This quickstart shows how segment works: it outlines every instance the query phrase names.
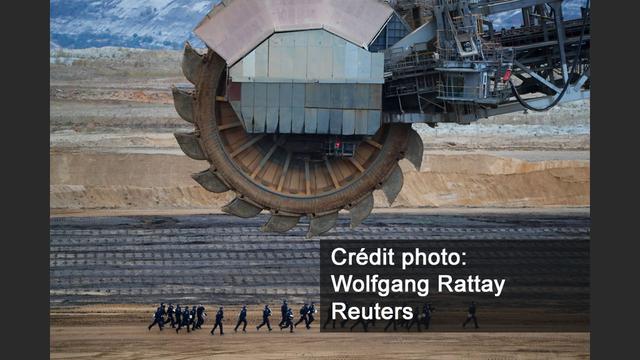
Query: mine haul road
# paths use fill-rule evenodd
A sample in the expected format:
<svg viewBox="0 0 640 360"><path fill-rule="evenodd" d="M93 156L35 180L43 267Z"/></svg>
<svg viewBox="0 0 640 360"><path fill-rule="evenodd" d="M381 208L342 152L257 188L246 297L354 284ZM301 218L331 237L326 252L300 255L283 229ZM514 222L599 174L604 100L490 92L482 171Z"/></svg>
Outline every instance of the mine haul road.
<svg viewBox="0 0 640 360"><path fill-rule="evenodd" d="M274 310L272 325L278 324L279 303L284 297L297 306L300 301L318 300L319 294L319 256L320 238L306 239L305 223L285 235L264 234L258 231L268 215L249 220L243 220L224 215L84 217L52 217L50 226L50 350L52 359L84 358L101 359L140 359L161 357L168 359L281 359L288 358L331 359L339 358L368 359L384 354L386 359L542 359L589 359L590 333L478 333L471 329L466 333L413 332L377 333L322 333L317 330L324 321L322 312L311 330L296 329L295 333L256 331L262 304L271 303ZM459 211L393 210L374 213L361 228L350 230L347 217L341 216L338 227L321 239L467 239L538 239L565 240L569 243L589 239L591 222L588 209L548 209L542 211L520 210L475 210ZM177 335L172 329L146 331L153 311L159 301L187 304L205 303L210 316L202 330ZM225 336L210 336L211 319L218 304L226 304ZM233 332L238 305L250 303L248 334Z"/></svg>

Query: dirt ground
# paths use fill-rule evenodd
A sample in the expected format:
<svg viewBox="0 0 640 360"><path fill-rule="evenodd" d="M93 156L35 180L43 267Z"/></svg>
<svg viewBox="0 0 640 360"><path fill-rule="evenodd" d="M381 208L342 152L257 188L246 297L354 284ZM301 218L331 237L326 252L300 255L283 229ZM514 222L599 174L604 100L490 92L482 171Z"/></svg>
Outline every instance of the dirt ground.
<svg viewBox="0 0 640 360"><path fill-rule="evenodd" d="M233 333L233 319L226 319L224 336L211 336L209 332L211 325L208 321L202 329L188 334L182 330L179 335L167 327L161 333L156 326L151 332L146 329L147 323L141 314L151 313L150 308L137 305L118 305L114 306L88 306L76 308L52 309L50 335L51 359L137 359L148 358L181 359L279 359L295 358L316 359L369 359L373 358L398 359L589 359L590 334L586 333L480 333L470 329L468 333L334 333L320 333L317 323L311 330L297 329L293 334L276 329L270 333L264 328L257 332L255 326L259 313L249 312L247 333Z"/></svg>

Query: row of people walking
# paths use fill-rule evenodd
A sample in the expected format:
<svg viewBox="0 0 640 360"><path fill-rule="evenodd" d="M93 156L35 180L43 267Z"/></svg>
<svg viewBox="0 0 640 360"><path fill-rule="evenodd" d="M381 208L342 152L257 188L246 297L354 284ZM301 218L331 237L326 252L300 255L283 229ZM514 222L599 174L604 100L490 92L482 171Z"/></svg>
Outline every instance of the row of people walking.
<svg viewBox="0 0 640 360"><path fill-rule="evenodd" d="M189 332L201 329L207 317L203 304L183 307L179 304L175 307L170 303L167 308L162 302L153 314L153 321L148 327L149 332L156 324L161 332L167 324L178 333L184 328ZM304 322L306 329L310 329L316 312L315 303L305 303L299 311L300 317L294 324L295 315L285 299L281 307L282 318L278 326L282 329L289 328L291 333L300 323ZM219 334L224 336L224 307L221 305L216 313L214 326L211 331L212 336L219 328ZM239 313L238 318L234 331L235 333L242 325L242 332L246 332L246 328L248 324L247 317L247 305L243 305ZM267 303L264 308L262 314L262 322L256 328L257 332L264 326L268 327L269 332L273 330L271 326L270 319L272 312Z"/></svg>
<svg viewBox="0 0 640 360"><path fill-rule="evenodd" d="M148 327L148 331L157 325L161 331L167 324L178 333L184 328L189 332L201 329L207 317L203 304L183 307L179 304L175 307L170 303L167 309L162 302L153 315L153 321ZM307 330L311 329L311 325L315 320L316 309L314 303L304 303L298 312L299 316L298 320L294 323L295 316L293 310L288 304L287 300L283 300L281 307L281 320L277 326L282 330L288 328L290 332L294 332L294 328L303 322ZM419 332L424 327L429 330L432 315L434 308L428 303L421 308L416 308L414 319L408 320L390 320L384 328L385 333L393 326L393 330L397 332L398 328L406 328L409 332L415 324ZM214 335L219 328L219 334L224 335L223 321L224 317L224 307L220 306L215 316L215 322L210 334ZM269 331L273 331L270 321L272 311L267 303L262 312L262 322L255 327L258 332L265 325ZM240 311L234 331L235 333L242 325L242 332L246 332L248 324L247 317L247 305L243 305ZM365 332L371 327L375 327L376 320L365 320L361 318L353 323L349 330L353 331L356 327L361 326ZM475 302L471 302L463 328L472 320L477 330L476 306ZM336 328L336 320L331 318L329 311L323 327L324 330L332 321L332 329ZM339 324L344 329L349 320L342 320Z"/></svg>

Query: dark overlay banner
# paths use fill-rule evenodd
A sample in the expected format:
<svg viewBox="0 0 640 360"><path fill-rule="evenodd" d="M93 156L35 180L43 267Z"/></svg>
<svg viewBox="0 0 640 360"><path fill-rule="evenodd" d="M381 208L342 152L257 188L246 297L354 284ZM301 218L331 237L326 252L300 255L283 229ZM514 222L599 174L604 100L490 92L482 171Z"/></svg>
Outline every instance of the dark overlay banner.
<svg viewBox="0 0 640 360"><path fill-rule="evenodd" d="M590 323L589 240L430 240L368 241L322 240L321 245L321 270L320 274L322 321L321 331L333 332L354 331L435 331L444 332L467 331L516 332L588 332Z"/></svg>

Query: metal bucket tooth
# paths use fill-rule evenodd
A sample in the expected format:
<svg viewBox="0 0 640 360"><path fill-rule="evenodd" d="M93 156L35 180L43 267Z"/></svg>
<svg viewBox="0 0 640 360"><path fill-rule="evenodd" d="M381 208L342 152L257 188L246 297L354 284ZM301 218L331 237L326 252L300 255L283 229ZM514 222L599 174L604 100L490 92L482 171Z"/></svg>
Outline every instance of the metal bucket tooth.
<svg viewBox="0 0 640 360"><path fill-rule="evenodd" d="M374 198L372 192L357 204L349 209L350 216L351 220L351 228L353 229L360 225L370 214L374 206Z"/></svg>
<svg viewBox="0 0 640 360"><path fill-rule="evenodd" d="M403 186L403 174L401 168L396 164L388 178L383 182L381 188L391 206L400 192Z"/></svg>
<svg viewBox="0 0 640 360"><path fill-rule="evenodd" d="M338 212L328 214L311 218L309 228L309 230L307 234L307 238L311 238L318 235L321 235L331 230L336 224L338 217Z"/></svg>
<svg viewBox="0 0 640 360"><path fill-rule="evenodd" d="M177 112L181 118L190 123L194 123L193 115L194 103L193 90L189 90L173 86L172 90L174 101L174 106Z"/></svg>
<svg viewBox="0 0 640 360"><path fill-rule="evenodd" d="M261 231L265 232L274 233L285 233L290 230L294 228L298 223L301 217L297 216L289 216L277 215L273 214L266 224L261 227Z"/></svg>
<svg viewBox="0 0 640 360"><path fill-rule="evenodd" d="M420 171L422 163L424 150L424 145L422 139L418 133L414 129L410 129L409 134L407 148L405 158L412 163L417 171Z"/></svg>
<svg viewBox="0 0 640 360"><path fill-rule="evenodd" d="M192 178L197 182L204 188L209 191L215 193L222 193L226 192L230 190L228 186L224 183L212 169L209 169L202 172L198 173L192 175Z"/></svg>
<svg viewBox="0 0 640 360"><path fill-rule="evenodd" d="M196 84L198 80L199 76L201 72L201 68L204 64L204 57L198 53L195 49L193 49L189 42L186 42L182 62L182 68L184 76L188 79L191 83Z"/></svg>
<svg viewBox="0 0 640 360"><path fill-rule="evenodd" d="M247 201L239 197L237 197L228 204L224 206L221 210L226 213L232 215L242 218L252 218L258 215L262 210L262 208L258 207Z"/></svg>
<svg viewBox="0 0 640 360"><path fill-rule="evenodd" d="M179 145L184 153L191 158L195 160L207 160L207 159L203 151L195 134L193 133L175 133L174 135Z"/></svg>

